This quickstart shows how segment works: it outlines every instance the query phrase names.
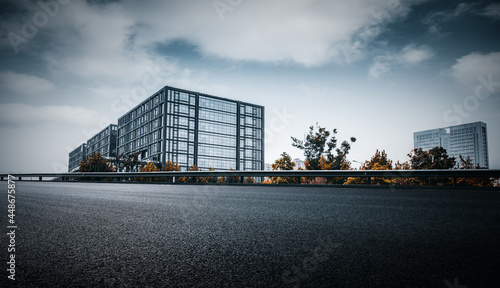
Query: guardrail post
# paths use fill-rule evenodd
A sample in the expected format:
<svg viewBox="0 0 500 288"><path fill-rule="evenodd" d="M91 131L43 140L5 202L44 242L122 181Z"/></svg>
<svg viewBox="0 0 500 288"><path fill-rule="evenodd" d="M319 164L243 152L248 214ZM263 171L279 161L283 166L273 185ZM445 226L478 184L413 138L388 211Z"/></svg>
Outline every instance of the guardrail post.
<svg viewBox="0 0 500 288"><path fill-rule="evenodd" d="M244 176L240 176L240 183L244 183Z"/></svg>
<svg viewBox="0 0 500 288"><path fill-rule="evenodd" d="M22 177L20 175L18 178L18 181L21 181L22 179Z"/></svg>
<svg viewBox="0 0 500 288"><path fill-rule="evenodd" d="M40 176L39 179L39 181L42 181L42 176Z"/></svg>
<svg viewBox="0 0 500 288"><path fill-rule="evenodd" d="M452 185L455 186L456 186L456 178L454 177L452 177Z"/></svg>

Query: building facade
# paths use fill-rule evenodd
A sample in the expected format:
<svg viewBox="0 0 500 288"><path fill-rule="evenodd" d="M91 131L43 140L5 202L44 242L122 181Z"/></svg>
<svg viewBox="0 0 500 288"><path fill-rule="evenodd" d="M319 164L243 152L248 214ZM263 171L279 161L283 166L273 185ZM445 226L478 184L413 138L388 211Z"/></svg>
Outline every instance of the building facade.
<svg viewBox="0 0 500 288"><path fill-rule="evenodd" d="M414 148L422 148L422 150L428 150L435 147L441 147L445 148L449 156L455 157L458 161L460 155L465 158L469 156L474 165L479 165L480 167L489 168L488 148L487 137L487 125L482 122L476 122L442 128L416 132L414 134Z"/></svg>
<svg viewBox="0 0 500 288"><path fill-rule="evenodd" d="M88 144L84 143L80 145L80 146L69 153L69 159L68 172L72 172L78 170L80 162L84 160L87 156L87 145Z"/></svg>
<svg viewBox="0 0 500 288"><path fill-rule="evenodd" d="M87 157L88 157L95 152L100 152L101 155L106 158L116 158L117 134L117 124L111 124L99 132L87 141Z"/></svg>
<svg viewBox="0 0 500 288"><path fill-rule="evenodd" d="M117 155L124 155L139 153L140 161L152 161L163 164L167 161L177 163L184 169L194 165L203 170L214 168L218 170L264 170L264 107L257 105L166 86L154 94L118 119Z"/></svg>
<svg viewBox="0 0 500 288"><path fill-rule="evenodd" d="M303 170L306 170L305 166L305 162L299 158L296 158L293 160L296 165L295 164L294 170L299 170L299 168Z"/></svg>

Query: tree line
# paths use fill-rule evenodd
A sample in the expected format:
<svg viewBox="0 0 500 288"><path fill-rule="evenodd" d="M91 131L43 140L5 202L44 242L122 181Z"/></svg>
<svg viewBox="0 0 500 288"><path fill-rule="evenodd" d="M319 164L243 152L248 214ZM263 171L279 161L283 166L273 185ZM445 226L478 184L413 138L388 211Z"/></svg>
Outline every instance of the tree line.
<svg viewBox="0 0 500 288"><path fill-rule="evenodd" d="M109 160L104 157L98 152L94 152L87 158L80 163L78 172L142 172L171 171L181 171L181 166L176 163L168 161L162 164L151 162L144 162L139 160L139 153L118 156L115 160ZM241 181L240 177L234 176L207 176L205 177L174 177L159 177L131 177L130 181L142 182L191 183L240 183ZM91 177L84 179L88 181L112 181L112 178ZM256 183L255 179L251 177L244 177L243 183ZM202 171L195 165L187 167L186 171ZM209 168L209 171L215 171L215 168ZM229 170L234 172L234 169Z"/></svg>
<svg viewBox="0 0 500 288"><path fill-rule="evenodd" d="M291 136L293 146L303 151L305 158L304 165L306 170L354 170L351 162L346 158L356 140L354 136L348 141L343 141L340 145L336 136L337 129L330 131L317 125L309 127L309 132L303 141ZM410 170L433 169L486 169L478 165L474 165L470 157L459 156L458 159L449 156L443 147L434 147L426 152L420 148L414 149L407 154L409 160L402 163L398 161L394 163L389 159L385 150L377 150L370 160L365 161L359 169L364 170ZM452 179L442 178L397 177L391 178L373 177L271 177L265 183L282 184L294 184L298 183L319 184L347 184L404 185L461 185L487 187L494 186L495 179L483 178L457 178L454 184ZM272 165L272 170L294 170L296 165L287 153L283 152L280 157Z"/></svg>
<svg viewBox="0 0 500 288"><path fill-rule="evenodd" d="M309 126L309 132L303 141L291 136L292 146L303 151L305 158L304 165L306 170L354 170L351 162L346 158L356 140L355 136L339 143L336 136L337 129L329 131L324 127L317 126ZM450 157L444 147L434 147L426 152L420 148L411 150L407 155L410 159L402 163L398 162L394 163L389 159L385 150L376 150L370 160L366 160L359 169L364 170L409 170L432 169L485 169L474 164L469 157ZM458 178L452 183L452 179L442 178L396 177L390 178L374 177L269 177L263 183L270 184L353 184L392 185L461 185L487 187L495 186L495 179L486 178ZM151 162L143 162L139 160L139 153L119 156L114 160L107 160L98 152L94 152L90 157L82 161L79 165L79 172L143 172L166 171L181 171L181 166L176 163L166 162L162 164ZM236 176L226 177L210 177L176 177L175 182L188 183L241 183L241 178ZM296 165L287 153L283 152L280 157L272 165L272 170L294 170ZM130 181L149 182L174 182L173 177L133 177ZM194 164L188 167L185 171L202 171ZM255 183L255 179L251 177L244 177L243 183ZM102 179L96 178L87 180L98 181ZM208 171L215 171L213 167Z"/></svg>

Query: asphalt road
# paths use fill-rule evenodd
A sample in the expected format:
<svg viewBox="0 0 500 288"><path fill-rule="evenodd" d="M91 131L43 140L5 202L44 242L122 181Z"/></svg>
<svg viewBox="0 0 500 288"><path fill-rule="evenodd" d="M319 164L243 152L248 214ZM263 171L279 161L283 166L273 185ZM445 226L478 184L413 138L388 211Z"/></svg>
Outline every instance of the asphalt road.
<svg viewBox="0 0 500 288"><path fill-rule="evenodd" d="M0 286L39 287L441 287L500 287L500 191L474 191L304 187L266 187L58 183L17 182L16 193L16 281L9 280L7 269L9 236L3 232L1 251L4 265ZM2 219L7 233L7 182L2 182Z"/></svg>

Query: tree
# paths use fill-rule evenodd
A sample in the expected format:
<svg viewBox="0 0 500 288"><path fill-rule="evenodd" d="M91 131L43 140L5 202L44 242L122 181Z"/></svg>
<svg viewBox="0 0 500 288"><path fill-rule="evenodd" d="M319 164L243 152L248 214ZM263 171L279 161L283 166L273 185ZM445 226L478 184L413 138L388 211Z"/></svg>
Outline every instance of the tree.
<svg viewBox="0 0 500 288"><path fill-rule="evenodd" d="M140 169L140 172L154 172L158 171L158 169L156 165L152 162L148 162L145 166ZM135 177L134 180L144 182L149 182L158 181L159 179L160 178L154 177L139 177L141 178Z"/></svg>
<svg viewBox="0 0 500 288"><path fill-rule="evenodd" d="M337 129L334 129L331 134L324 128L317 125L315 126L309 126L310 130L305 140L300 140L292 136L292 146L300 149L304 151L305 160L304 163L307 170L350 170L350 163L346 157L351 148L351 144L357 141L355 137L350 137L350 142L344 141L337 148L338 141L335 136L337 133ZM339 184L344 183L347 179L340 177L327 177L326 182L333 184ZM309 182L320 182L319 179L312 179L308 178Z"/></svg>
<svg viewBox="0 0 500 288"><path fill-rule="evenodd" d="M280 156L282 157L278 159L277 159L274 164L271 165L273 170L285 171L289 170L293 170L296 165L292 160L290 156L285 152L283 152Z"/></svg>
<svg viewBox="0 0 500 288"><path fill-rule="evenodd" d="M330 138L330 132L326 130L327 129L316 124L316 127L310 126L310 130L305 140L300 140L294 137L291 137L293 142L292 146L300 149L304 151L304 155L306 158L305 165L307 170L321 170L321 166L322 156L326 159L328 170L344 170L350 166L347 163L346 156L349 152L351 148L351 144L357 141L355 137L350 137L350 142L344 140L338 148L337 143L338 141L335 136L337 133L337 129L332 130L332 135Z"/></svg>
<svg viewBox="0 0 500 288"><path fill-rule="evenodd" d="M230 177L225 177L225 179L226 183L230 183L231 184L236 183L240 183L240 177L236 176L228 176ZM229 171L235 171L235 169L231 168L230 167Z"/></svg>
<svg viewBox="0 0 500 288"><path fill-rule="evenodd" d="M142 167L141 168L141 163L138 159L140 153L136 153L132 154L128 154L126 155L122 154L118 156L117 157L116 161L118 170L121 171L125 170L125 172L135 172L139 171Z"/></svg>
<svg viewBox="0 0 500 288"><path fill-rule="evenodd" d="M202 183L206 184L211 183L218 183L218 177L212 176L208 176L204 177L198 177L197 182L198 183ZM215 168L209 167L209 171L215 171ZM201 169L199 170L195 170L197 171L201 171Z"/></svg>
<svg viewBox="0 0 500 288"><path fill-rule="evenodd" d="M377 149L375 153L370 160L371 161L366 161L360 169L361 170L392 170L392 166L393 162L388 157L385 150L380 151ZM367 184L369 183L377 185L386 184L391 184L395 183L395 179L388 179L381 177L370 177L370 179L358 177L350 177L345 184Z"/></svg>
<svg viewBox="0 0 500 288"><path fill-rule="evenodd" d="M244 179L244 183L249 184L253 184L257 183L254 177L245 177Z"/></svg>
<svg viewBox="0 0 500 288"><path fill-rule="evenodd" d="M187 183L201 183L203 182L201 178L203 177L192 176L190 177L184 177L186 178L185 181ZM191 165L193 166L189 166L186 171L202 171L195 165Z"/></svg>
<svg viewBox="0 0 500 288"><path fill-rule="evenodd" d="M114 170L111 162L110 162L101 155L100 152L93 152L90 156L90 157L83 160L79 165L79 172L114 172ZM96 178L92 177L93 178L88 178L88 180L95 181L108 180L106 179L99 178L95 177Z"/></svg>
<svg viewBox="0 0 500 288"><path fill-rule="evenodd" d="M416 178L410 177L399 177L395 179L397 185L418 185L418 181ZM402 163L398 161L397 161L394 166L394 170L411 170L411 166L408 161L406 161Z"/></svg>
<svg viewBox="0 0 500 288"><path fill-rule="evenodd" d="M456 162L454 157L449 157L446 150L442 147L434 147L428 151L424 151L420 148L412 150L408 155L410 159L411 168L416 170L423 169L450 169L454 167Z"/></svg>
<svg viewBox="0 0 500 288"><path fill-rule="evenodd" d="M410 158L410 162L411 168L416 170L423 169L450 169L454 167L456 162L454 157L448 157L446 150L442 147L434 147L428 151L424 151L420 148L412 150L408 155ZM449 182L442 179L434 178L430 178L428 179L420 179L416 182L420 182L422 184L449 184Z"/></svg>
<svg viewBox="0 0 500 288"><path fill-rule="evenodd" d="M494 185L494 179L486 178L457 178L456 180L456 184L459 185L469 186L488 187L493 187ZM474 165L469 155L465 158L461 155L459 155L459 163L457 163L457 167L460 169L487 169L482 167L478 165Z"/></svg>
<svg viewBox="0 0 500 288"><path fill-rule="evenodd" d="M166 161L161 170L162 171L181 171L181 166L176 163L174 163L170 161L167 162ZM165 182L173 182L173 177L162 177L161 176L160 181ZM178 179L182 182L183 179ZM183 178L185 177L181 177L179 178Z"/></svg>
<svg viewBox="0 0 500 288"><path fill-rule="evenodd" d="M212 176L214 177L205 177L205 181L208 183L218 183L220 177ZM212 167L209 167L209 171L216 171L216 169Z"/></svg>
<svg viewBox="0 0 500 288"><path fill-rule="evenodd" d="M375 153L370 160L371 161L365 161L364 166L363 164L362 170L392 170L393 166L393 161L389 159L385 151L385 150L380 151L377 149ZM382 169L373 169L377 166L378 166Z"/></svg>
<svg viewBox="0 0 500 288"><path fill-rule="evenodd" d="M402 163L398 161L397 161L394 166L394 170L411 170L411 167L408 161L406 161Z"/></svg>
<svg viewBox="0 0 500 288"><path fill-rule="evenodd" d="M282 171L293 170L296 165L292 160L290 156L285 152L281 153L281 158L277 159L272 166L272 168L275 172L277 170ZM274 184L286 184L297 183L299 180L295 177L271 177L271 182Z"/></svg>

